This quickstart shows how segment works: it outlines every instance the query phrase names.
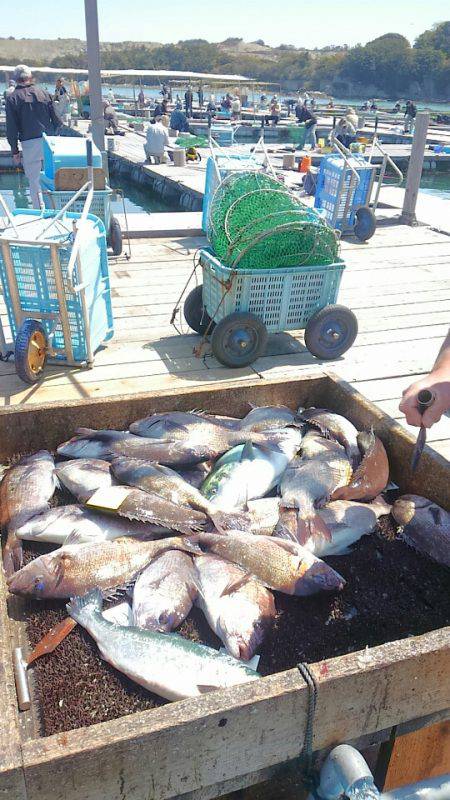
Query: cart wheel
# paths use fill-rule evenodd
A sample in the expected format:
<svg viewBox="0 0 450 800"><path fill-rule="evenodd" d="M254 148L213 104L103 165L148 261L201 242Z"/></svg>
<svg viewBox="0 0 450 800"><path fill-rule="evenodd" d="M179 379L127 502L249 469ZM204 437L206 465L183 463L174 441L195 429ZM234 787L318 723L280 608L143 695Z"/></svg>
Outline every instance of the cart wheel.
<svg viewBox="0 0 450 800"><path fill-rule="evenodd" d="M40 322L33 319L25 319L18 331L15 343L15 365L17 374L23 381L31 384L38 381L44 368L47 358L47 353L48 345L46 332Z"/></svg>
<svg viewBox="0 0 450 800"><path fill-rule="evenodd" d="M209 325L209 331L211 332L216 323L210 325L211 319L203 305L202 290L202 283L191 291L187 297L184 304L184 317L190 328L202 335L204 335Z"/></svg>
<svg viewBox="0 0 450 800"><path fill-rule="evenodd" d="M356 237L361 241L366 241L374 235L376 227L376 218L374 212L368 207L362 205L355 213L356 218L354 224L353 231Z"/></svg>
<svg viewBox="0 0 450 800"><path fill-rule="evenodd" d="M335 359L344 354L354 343L358 330L358 322L353 312L345 306L337 305L330 305L315 313L308 321L305 330L305 344L312 355L322 359Z"/></svg>
<svg viewBox="0 0 450 800"><path fill-rule="evenodd" d="M247 366L256 360L265 350L268 338L268 332L262 321L252 314L245 312L236 312L227 316L217 324L212 334L211 343L213 353L223 365L235 368Z"/></svg>
<svg viewBox="0 0 450 800"><path fill-rule="evenodd" d="M117 256L121 255L122 251L122 233L120 225L117 219L113 215L111 218L109 230L109 242L112 249L114 255Z"/></svg>

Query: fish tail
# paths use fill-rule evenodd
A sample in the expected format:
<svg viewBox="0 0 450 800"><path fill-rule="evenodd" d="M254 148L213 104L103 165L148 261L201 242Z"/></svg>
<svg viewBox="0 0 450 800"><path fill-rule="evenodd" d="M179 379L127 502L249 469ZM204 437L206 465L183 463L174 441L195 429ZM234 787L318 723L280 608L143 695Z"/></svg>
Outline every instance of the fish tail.
<svg viewBox="0 0 450 800"><path fill-rule="evenodd" d="M276 537L283 538L295 541L298 541L298 508L281 506L279 512L279 519L274 534Z"/></svg>
<svg viewBox="0 0 450 800"><path fill-rule="evenodd" d="M23 564L23 555L22 542L15 534L10 532L3 550L3 565L6 577L10 577L13 573L21 568Z"/></svg>
<svg viewBox="0 0 450 800"><path fill-rule="evenodd" d="M304 546L315 541L318 537L325 539L325 541L332 542L332 536L329 527L318 513L313 513L307 516L303 516L299 513L297 521L297 539L300 544Z"/></svg>
<svg viewBox="0 0 450 800"><path fill-rule="evenodd" d="M210 516L211 519L218 533L226 534L228 530L236 530L248 532L251 528L251 519L249 515L244 513L232 512L214 511Z"/></svg>
<svg viewBox="0 0 450 800"><path fill-rule="evenodd" d="M99 589L95 589L82 596L78 596L70 599L70 601L66 606L69 615L75 620L81 624L90 616L93 611L101 611L103 600L102 592Z"/></svg>

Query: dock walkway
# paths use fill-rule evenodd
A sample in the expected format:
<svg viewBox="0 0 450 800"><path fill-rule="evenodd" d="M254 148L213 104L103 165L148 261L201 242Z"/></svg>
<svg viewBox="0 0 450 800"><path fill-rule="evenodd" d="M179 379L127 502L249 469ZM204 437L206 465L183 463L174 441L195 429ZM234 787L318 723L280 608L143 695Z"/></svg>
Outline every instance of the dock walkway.
<svg viewBox="0 0 450 800"><path fill-rule="evenodd" d="M243 382L298 374L329 368L346 379L387 413L401 421L398 405L403 388L430 369L449 324L450 298L450 238L423 226L414 228L388 224L378 228L374 238L364 245L349 241L342 244L342 254L347 264L338 301L350 306L358 316L360 332L353 348L337 362L320 362L305 349L302 331L270 337L267 354L247 369L232 370L222 367L207 350L203 358L194 357L193 350L200 338L190 332L180 337L170 324L171 311L192 269L194 252L206 242L199 236L138 239L132 243L132 258L128 262L124 256L110 259L111 277L116 331L114 339L96 355L94 369L88 370L49 366L43 379L34 386L26 386L17 378L13 363L0 363L0 407L116 395L199 385L238 379ZM445 418L431 430L428 438L431 446L446 457L450 456L450 419Z"/></svg>

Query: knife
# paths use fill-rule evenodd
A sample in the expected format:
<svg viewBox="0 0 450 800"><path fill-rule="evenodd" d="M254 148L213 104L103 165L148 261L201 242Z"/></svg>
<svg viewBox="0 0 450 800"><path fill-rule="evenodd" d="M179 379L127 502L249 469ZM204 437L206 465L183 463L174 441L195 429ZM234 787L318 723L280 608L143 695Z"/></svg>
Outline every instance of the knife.
<svg viewBox="0 0 450 800"><path fill-rule="evenodd" d="M421 424L420 429L414 449L411 461L411 471L415 473L426 442L426 427ZM417 398L417 407L421 416L433 403L435 399L435 394L427 389L419 391Z"/></svg>

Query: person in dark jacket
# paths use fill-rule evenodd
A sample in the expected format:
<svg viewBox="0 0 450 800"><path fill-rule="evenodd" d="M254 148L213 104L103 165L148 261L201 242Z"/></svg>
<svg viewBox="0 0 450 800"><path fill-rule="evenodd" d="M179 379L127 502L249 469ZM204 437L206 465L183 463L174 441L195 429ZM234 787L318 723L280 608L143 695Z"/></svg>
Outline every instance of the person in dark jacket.
<svg viewBox="0 0 450 800"><path fill-rule="evenodd" d="M188 117L192 117L193 105L193 94L191 86L188 86L184 96L185 102L185 106L186 114Z"/></svg>
<svg viewBox="0 0 450 800"><path fill-rule="evenodd" d="M25 65L18 65L14 70L15 90L6 98L6 116L7 138L12 152L14 164L18 166L22 160L24 172L29 182L31 199L34 208L42 208L43 204L40 183L40 174L43 155L42 137L44 133L51 135L55 133L62 124L56 113L49 93L38 86L34 85L31 70ZM22 151L18 150L20 140Z"/></svg>
<svg viewBox="0 0 450 800"><path fill-rule="evenodd" d="M404 133L414 133L415 120L417 111L415 104L411 100L407 100L405 108L404 125Z"/></svg>
<svg viewBox="0 0 450 800"><path fill-rule="evenodd" d="M314 149L317 143L316 139L317 119L314 113L307 108L306 105L299 100L296 106L295 111L297 123L304 123L306 128L306 133L305 144L310 144Z"/></svg>

